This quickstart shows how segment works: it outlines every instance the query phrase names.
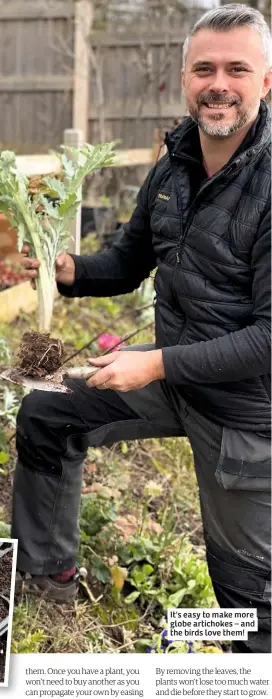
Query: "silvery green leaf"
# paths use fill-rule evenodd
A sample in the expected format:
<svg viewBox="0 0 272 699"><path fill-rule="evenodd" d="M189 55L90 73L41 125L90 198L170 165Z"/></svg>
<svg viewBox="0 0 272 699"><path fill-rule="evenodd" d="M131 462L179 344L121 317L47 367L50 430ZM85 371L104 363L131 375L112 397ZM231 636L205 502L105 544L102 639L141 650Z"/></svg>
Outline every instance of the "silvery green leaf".
<svg viewBox="0 0 272 699"><path fill-rule="evenodd" d="M9 362L11 358L9 347L5 339L1 338L0 339L0 361L7 359Z"/></svg>
<svg viewBox="0 0 272 699"><path fill-rule="evenodd" d="M14 153L15 152L10 151L6 150L8 151L2 151L1 156L1 160L5 167L13 165L16 165L16 157Z"/></svg>
<svg viewBox="0 0 272 699"><path fill-rule="evenodd" d="M75 214L79 203L77 194L76 192L72 192L66 198L59 206L59 216L64 217L67 213L71 213L71 211L73 216Z"/></svg>
<svg viewBox="0 0 272 699"><path fill-rule="evenodd" d="M58 209L59 207L58 206L54 206L54 204L48 200L45 196L41 195L40 196L40 203L42 204L43 208L43 213L50 217L54 219L58 219L59 217Z"/></svg>
<svg viewBox="0 0 272 699"><path fill-rule="evenodd" d="M79 167L84 167L87 161L87 158L85 154L81 152L78 154L77 165Z"/></svg>
<svg viewBox="0 0 272 699"><path fill-rule="evenodd" d="M17 402L16 394L8 388L6 386L4 389L3 400L4 412L6 412L12 409L16 406Z"/></svg>
<svg viewBox="0 0 272 699"><path fill-rule="evenodd" d="M71 160L67 158L66 154L65 153L61 155L61 160L66 177L71 178L73 177L75 173L75 169L73 164Z"/></svg>
<svg viewBox="0 0 272 699"><path fill-rule="evenodd" d="M43 182L47 185L48 188L46 192L49 196L58 197L62 202L65 198L66 194L66 189L64 183L59 180L55 178L44 178Z"/></svg>
<svg viewBox="0 0 272 699"><path fill-rule="evenodd" d="M18 173L16 177L17 182L18 186L18 191L20 196L23 199L27 200L28 196L28 181L26 177L20 173Z"/></svg>
<svg viewBox="0 0 272 699"><path fill-rule="evenodd" d="M11 196L5 195L1 195L0 198L0 202L2 202L8 204L12 204L13 202L13 198Z"/></svg>

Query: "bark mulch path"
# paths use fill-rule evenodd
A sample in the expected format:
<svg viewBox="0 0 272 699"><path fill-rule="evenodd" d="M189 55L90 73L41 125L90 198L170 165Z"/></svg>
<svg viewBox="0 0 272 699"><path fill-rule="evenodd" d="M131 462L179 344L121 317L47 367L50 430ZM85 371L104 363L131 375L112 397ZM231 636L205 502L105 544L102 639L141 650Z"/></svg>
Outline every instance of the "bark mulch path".
<svg viewBox="0 0 272 699"><path fill-rule="evenodd" d="M9 612L9 606L7 602L3 599L0 596L0 622L2 622L7 616Z"/></svg>
<svg viewBox="0 0 272 699"><path fill-rule="evenodd" d="M9 595L11 581L12 569L13 552L12 550L0 557L0 592L3 594Z"/></svg>
<svg viewBox="0 0 272 699"><path fill-rule="evenodd" d="M0 640L0 683L3 683L5 678L5 674L6 656L6 648L7 640L6 635L3 635L1 639Z"/></svg>

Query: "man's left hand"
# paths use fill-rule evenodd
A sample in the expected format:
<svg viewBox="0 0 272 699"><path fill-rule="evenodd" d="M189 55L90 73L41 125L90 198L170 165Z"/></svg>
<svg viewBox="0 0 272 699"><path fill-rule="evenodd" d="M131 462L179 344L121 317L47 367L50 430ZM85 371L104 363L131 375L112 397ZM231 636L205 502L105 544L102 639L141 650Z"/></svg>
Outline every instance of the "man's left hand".
<svg viewBox="0 0 272 699"><path fill-rule="evenodd" d="M93 359L88 360L91 364L101 369L86 382L91 387L96 387L102 389L111 389L121 391L128 391L142 388L152 381L165 378L164 368L161 350L139 351L121 351L115 351L108 355Z"/></svg>

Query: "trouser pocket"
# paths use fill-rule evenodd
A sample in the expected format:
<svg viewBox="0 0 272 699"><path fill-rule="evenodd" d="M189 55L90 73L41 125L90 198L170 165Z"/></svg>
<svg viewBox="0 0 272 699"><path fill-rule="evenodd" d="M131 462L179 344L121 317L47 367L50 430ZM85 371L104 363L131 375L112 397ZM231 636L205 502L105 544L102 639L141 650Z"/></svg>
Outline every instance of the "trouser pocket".
<svg viewBox="0 0 272 699"><path fill-rule="evenodd" d="M237 430L225 427L223 429L220 456L217 465L215 474L218 484L226 490L237 490L270 492L271 484L271 444L269 439L256 434L256 433Z"/></svg>
<svg viewBox="0 0 272 699"><path fill-rule="evenodd" d="M271 653L271 606L270 602L271 584L271 578L269 572L245 562L238 556L222 550L209 538L207 542L207 560L210 574L218 603L223 608L236 608L243 620L243 608L256 609L258 618L258 630L252 632L248 628L248 639L239 640L239 632L232 648L233 652L252 653Z"/></svg>

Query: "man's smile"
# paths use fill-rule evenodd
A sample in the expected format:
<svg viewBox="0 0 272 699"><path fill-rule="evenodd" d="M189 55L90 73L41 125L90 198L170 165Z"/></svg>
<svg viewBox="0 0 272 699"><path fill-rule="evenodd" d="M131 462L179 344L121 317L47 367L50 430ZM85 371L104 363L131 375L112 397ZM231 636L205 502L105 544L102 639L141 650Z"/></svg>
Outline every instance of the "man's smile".
<svg viewBox="0 0 272 699"><path fill-rule="evenodd" d="M201 105L209 109L220 110L226 110L231 108L235 105L231 104L230 105L226 104L222 104L206 103L206 102Z"/></svg>

